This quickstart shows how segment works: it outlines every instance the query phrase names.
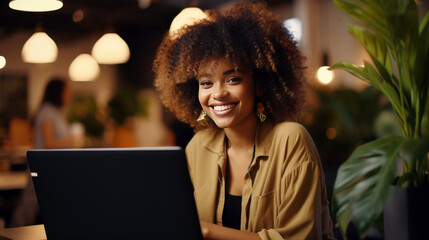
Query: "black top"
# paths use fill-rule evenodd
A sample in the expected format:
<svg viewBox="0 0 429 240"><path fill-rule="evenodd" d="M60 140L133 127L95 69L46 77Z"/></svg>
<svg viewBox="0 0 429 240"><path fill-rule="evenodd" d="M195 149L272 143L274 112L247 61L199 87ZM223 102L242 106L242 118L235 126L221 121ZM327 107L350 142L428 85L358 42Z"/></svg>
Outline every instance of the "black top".
<svg viewBox="0 0 429 240"><path fill-rule="evenodd" d="M224 209L223 210L222 218L223 226L240 230L241 216L241 208L242 196L237 196L229 194L226 190Z"/></svg>

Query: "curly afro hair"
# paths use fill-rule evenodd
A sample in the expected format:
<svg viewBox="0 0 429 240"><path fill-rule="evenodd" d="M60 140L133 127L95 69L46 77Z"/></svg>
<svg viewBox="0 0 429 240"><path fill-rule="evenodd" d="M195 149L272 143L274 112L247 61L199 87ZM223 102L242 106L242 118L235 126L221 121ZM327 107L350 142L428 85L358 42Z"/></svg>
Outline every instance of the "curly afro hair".
<svg viewBox="0 0 429 240"><path fill-rule="evenodd" d="M189 124L197 131L201 128L196 121L202 109L198 99L198 93L199 85L197 80L198 70L214 57L224 57L236 66L240 65L247 68L252 74L258 89L257 101L262 103L266 107L264 111L268 118L275 123L288 120L295 121L299 119L304 101L304 70L303 59L291 35L276 15L269 11L264 3L238 3L231 9L223 14L216 11L205 11L209 19L202 20L193 25L183 27L173 38L167 33L158 49L153 68L155 73L155 88L159 92L162 103L175 114L179 120Z"/></svg>

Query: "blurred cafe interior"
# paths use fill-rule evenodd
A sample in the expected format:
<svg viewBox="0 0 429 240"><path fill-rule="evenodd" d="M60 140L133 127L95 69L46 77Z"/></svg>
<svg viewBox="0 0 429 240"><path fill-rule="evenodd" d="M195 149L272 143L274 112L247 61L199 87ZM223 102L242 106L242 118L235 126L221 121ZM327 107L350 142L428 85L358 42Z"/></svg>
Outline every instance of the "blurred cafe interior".
<svg viewBox="0 0 429 240"><path fill-rule="evenodd" d="M25 155L26 151L35 147L34 122L48 81L53 78L66 79L70 92L70 101L64 109L66 120L71 126L72 133L76 138L75 147L85 148L116 147L186 146L193 134L193 130L175 119L174 115L164 109L153 87L154 74L152 67L157 48L163 36L172 25L173 20L184 8L217 9L223 12L236 1L228 0L61 0L62 6L59 10L35 12L11 9L8 1L0 1L0 228L11 227L13 216L28 181ZM326 67L340 61L348 61L360 66L370 59L363 47L347 31L346 22L358 22L339 10L331 0L266 0L267 5L283 20L285 27L289 29L306 59L308 88L305 111L301 122L310 132L318 148L325 171L328 193L330 197L338 168L358 145L384 135L401 132L387 100L375 88L342 70L327 71ZM427 11L429 1L423 0L419 2L421 11ZM383 239L378 233L374 233L371 239ZM32 224L41 223L38 219Z"/></svg>

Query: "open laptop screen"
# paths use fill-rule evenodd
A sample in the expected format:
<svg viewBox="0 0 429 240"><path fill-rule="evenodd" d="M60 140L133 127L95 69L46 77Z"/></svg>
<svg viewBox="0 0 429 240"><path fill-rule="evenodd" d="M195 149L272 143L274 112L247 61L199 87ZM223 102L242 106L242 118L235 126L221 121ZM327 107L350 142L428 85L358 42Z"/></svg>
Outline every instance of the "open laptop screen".
<svg viewBox="0 0 429 240"><path fill-rule="evenodd" d="M36 150L28 150L27 157L48 239L202 239L197 213L193 196L193 189L187 167L185 153L181 148L142 148L92 149Z"/></svg>

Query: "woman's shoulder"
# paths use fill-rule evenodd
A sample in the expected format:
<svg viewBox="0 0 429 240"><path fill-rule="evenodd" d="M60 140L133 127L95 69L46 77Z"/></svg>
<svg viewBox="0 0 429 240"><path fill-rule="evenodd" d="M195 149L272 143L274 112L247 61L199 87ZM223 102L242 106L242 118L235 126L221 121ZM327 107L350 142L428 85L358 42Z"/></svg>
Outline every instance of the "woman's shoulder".
<svg viewBox="0 0 429 240"><path fill-rule="evenodd" d="M56 113L60 112L60 109L54 105L50 103L43 103L40 108L40 112Z"/></svg>
<svg viewBox="0 0 429 240"><path fill-rule="evenodd" d="M282 148L286 147L288 149L304 149L312 151L316 149L314 142L310 134L304 126L299 123L295 122L283 122L275 125L272 130L272 146Z"/></svg>
<svg viewBox="0 0 429 240"><path fill-rule="evenodd" d="M53 105L48 103L43 103L40 107L36 115L36 119L51 119L57 117L59 113L59 109Z"/></svg>
<svg viewBox="0 0 429 240"><path fill-rule="evenodd" d="M295 122L282 122L275 125L274 126L272 130L272 135L273 133L274 138L306 138L311 137L309 133L305 127L299 123Z"/></svg>
<svg viewBox="0 0 429 240"><path fill-rule="evenodd" d="M224 144L224 138L225 136L223 130L217 129L219 130L211 129L205 129L197 132L188 144L186 148L186 152L188 163L191 165L193 165L201 159L213 159L214 156L221 154L223 154ZM202 162L208 162L204 161ZM208 161L209 162L213 161Z"/></svg>
<svg viewBox="0 0 429 240"><path fill-rule="evenodd" d="M214 145L218 145L219 143L223 142L224 136L223 130L219 129L207 128L196 132L190 141L187 146L187 148L198 147L206 146L209 147L214 147Z"/></svg>
<svg viewBox="0 0 429 240"><path fill-rule="evenodd" d="M305 127L299 123L295 122L282 122L274 126L272 130L273 135L271 149L275 156L284 156L276 159L283 164L284 172L289 172L297 167L302 167L314 164L318 164L320 158L317 149L311 136ZM282 154L286 153L286 155Z"/></svg>

